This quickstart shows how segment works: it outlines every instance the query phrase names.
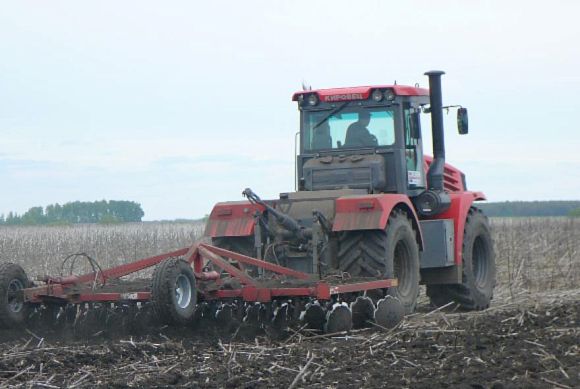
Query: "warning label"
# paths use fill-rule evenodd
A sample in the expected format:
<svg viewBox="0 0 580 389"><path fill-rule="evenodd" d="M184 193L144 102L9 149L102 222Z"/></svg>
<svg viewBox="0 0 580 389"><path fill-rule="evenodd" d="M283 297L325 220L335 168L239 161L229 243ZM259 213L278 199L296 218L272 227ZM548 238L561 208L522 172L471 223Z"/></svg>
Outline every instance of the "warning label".
<svg viewBox="0 0 580 389"><path fill-rule="evenodd" d="M422 179L420 171L408 171L408 184L410 185L414 185L418 186L422 184Z"/></svg>

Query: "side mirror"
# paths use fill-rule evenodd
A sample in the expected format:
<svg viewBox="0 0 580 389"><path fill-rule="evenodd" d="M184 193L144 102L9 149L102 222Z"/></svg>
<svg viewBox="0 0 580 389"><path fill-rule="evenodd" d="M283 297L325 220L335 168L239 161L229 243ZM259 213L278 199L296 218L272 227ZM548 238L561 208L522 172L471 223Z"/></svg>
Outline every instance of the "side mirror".
<svg viewBox="0 0 580 389"><path fill-rule="evenodd" d="M458 132L461 136L462 135L468 134L468 115L467 108L458 108L457 113L457 122Z"/></svg>

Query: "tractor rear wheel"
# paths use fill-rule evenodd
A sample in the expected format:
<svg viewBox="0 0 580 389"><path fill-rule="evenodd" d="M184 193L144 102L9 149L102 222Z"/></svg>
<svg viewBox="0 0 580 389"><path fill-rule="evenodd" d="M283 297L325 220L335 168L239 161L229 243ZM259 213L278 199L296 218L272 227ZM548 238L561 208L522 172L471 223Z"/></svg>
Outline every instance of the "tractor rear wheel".
<svg viewBox="0 0 580 389"><path fill-rule="evenodd" d="M22 290L29 287L30 283L26 274L21 266L13 263L4 263L0 265L0 328L15 328L23 324L28 317L29 313L29 305L25 303L23 299Z"/></svg>
<svg viewBox="0 0 580 389"><path fill-rule="evenodd" d="M191 265L187 262L181 259L175 258L170 258L158 264L154 271L151 292L151 304L156 317L166 324L177 325L185 325L192 321L197 301L197 294L195 277Z"/></svg>
<svg viewBox="0 0 580 389"><path fill-rule="evenodd" d="M472 207L469 211L464 231L462 255L463 262L462 273L462 283L455 285L427 285L427 292L432 304L436 306L442 306L451 302L457 303L464 310L482 310L488 308L493 295L493 290L496 283L496 272L495 257L488 219L479 209Z"/></svg>
<svg viewBox="0 0 580 389"><path fill-rule="evenodd" d="M398 278L398 287L389 289L388 294L399 299L403 305L406 313L411 313L415 310L419 289L420 276L419 257L419 249L412 224L406 213L400 210L395 210L390 216L385 230L367 230L343 232L339 238L338 262L340 270L354 276Z"/></svg>

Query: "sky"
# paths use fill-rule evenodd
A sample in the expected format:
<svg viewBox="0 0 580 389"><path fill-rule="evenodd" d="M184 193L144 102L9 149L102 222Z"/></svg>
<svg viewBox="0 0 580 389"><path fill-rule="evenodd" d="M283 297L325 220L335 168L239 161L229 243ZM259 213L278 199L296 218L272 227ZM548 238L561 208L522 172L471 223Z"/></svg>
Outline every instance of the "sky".
<svg viewBox="0 0 580 389"><path fill-rule="evenodd" d="M299 128L298 111L290 96L305 82L315 88L397 83L426 86L425 70L443 69L443 104L461 104L469 109L470 135L457 135L454 112L445 116L447 161L465 172L469 189L485 191L490 201L517 200L580 199L580 130L577 116L580 109L580 2L574 1L357 1L82 1L0 1L0 213L24 212L31 207L78 200L89 201L108 199L139 201L148 220L203 217L217 201L238 200L246 186L268 199L294 189L294 137Z"/></svg>

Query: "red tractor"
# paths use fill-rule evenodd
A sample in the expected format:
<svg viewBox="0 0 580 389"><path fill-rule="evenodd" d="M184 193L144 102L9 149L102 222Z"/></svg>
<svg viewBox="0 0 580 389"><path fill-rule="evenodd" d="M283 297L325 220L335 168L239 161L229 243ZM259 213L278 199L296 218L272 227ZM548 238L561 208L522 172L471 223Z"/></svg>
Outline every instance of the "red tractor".
<svg viewBox="0 0 580 389"><path fill-rule="evenodd" d="M212 211L205 230L212 244L197 242L189 247L103 270L97 260L82 254L94 271L84 275L41 276L33 283L19 265L10 263L0 264L0 327L19 328L33 316L47 317L43 322L91 317L105 323L110 312L132 312L142 318L145 310L164 323L182 325L205 319L216 320L227 328L233 323L256 325L262 328L284 329L297 320L304 327L335 333L374 323L383 327L392 327L416 307L420 283L425 284L432 303L438 307L453 302L468 310L485 309L489 305L495 284L495 267L493 247L488 220L473 202L486 199L481 192L468 191L464 174L445 163L441 71L428 72L430 89L399 85L309 90L293 94L300 112L300 149L296 166L298 191L280 194L277 200L263 200L249 188L243 191L246 201L218 203ZM420 114L431 114L433 157L423 156ZM122 277L156 265L152 280L127 280ZM467 110L459 107L457 115L459 134L467 134Z"/></svg>
<svg viewBox="0 0 580 389"><path fill-rule="evenodd" d="M495 284L495 267L493 246L487 219L473 202L486 199L482 193L467 190L465 176L461 171L445 163L441 71L427 72L430 89L398 85L308 90L293 94L300 113L300 151L296 162L298 191L280 194L279 199L263 201L248 188L243 192L249 201L218 203L210 214L206 232L215 245L325 278L330 277L377 277L398 279L398 287L387 289L386 294L399 298L408 314L415 309L420 284L425 284L432 303L437 306L453 302L468 310L479 310L489 306ZM420 123L421 113L431 114L433 157L424 156ZM467 109L459 107L457 117L459 134L468 133Z"/></svg>

